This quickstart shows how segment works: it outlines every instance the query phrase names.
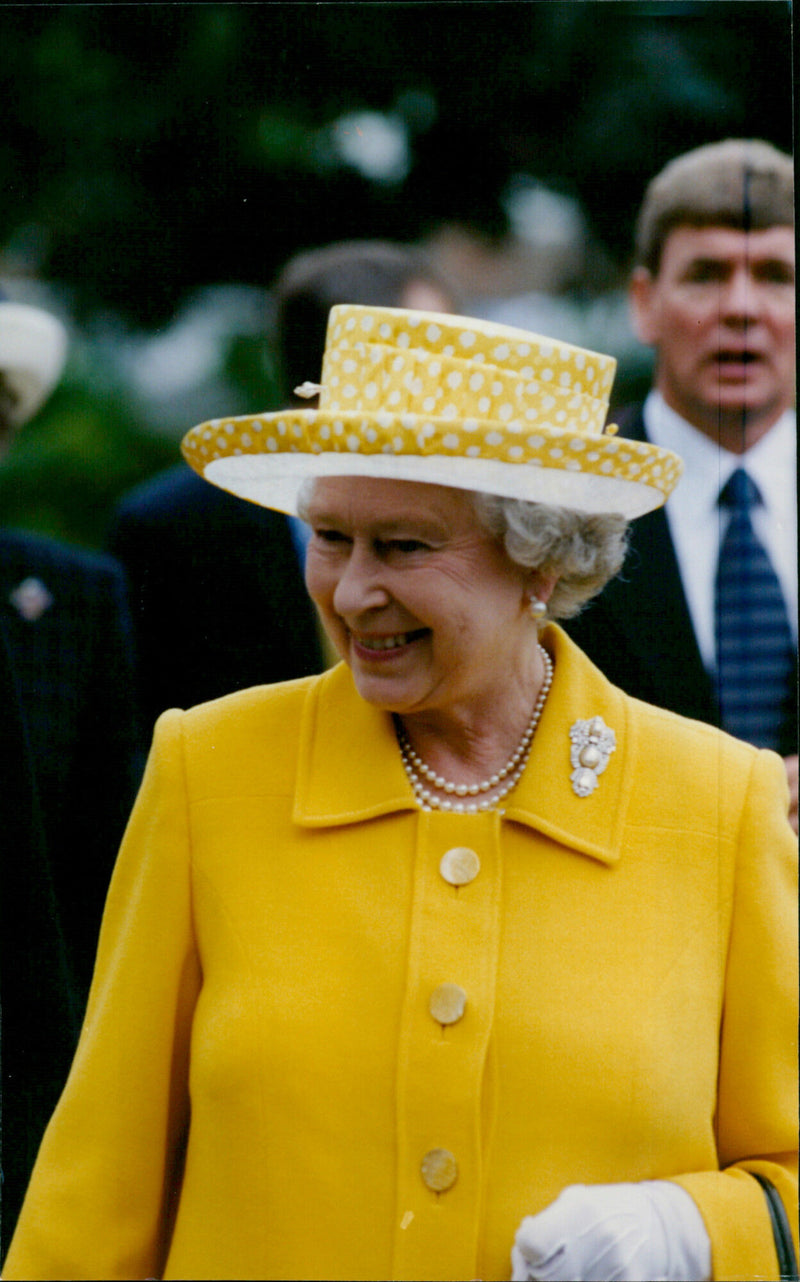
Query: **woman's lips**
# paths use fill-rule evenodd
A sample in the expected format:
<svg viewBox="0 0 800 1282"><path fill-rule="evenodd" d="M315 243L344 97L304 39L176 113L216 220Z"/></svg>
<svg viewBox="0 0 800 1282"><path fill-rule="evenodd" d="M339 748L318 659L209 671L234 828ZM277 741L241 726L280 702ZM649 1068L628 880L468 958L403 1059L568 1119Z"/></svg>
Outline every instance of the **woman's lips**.
<svg viewBox="0 0 800 1282"><path fill-rule="evenodd" d="M387 657L406 647L427 633L428 629L423 628L404 632L379 635L360 635L352 633L352 640L357 652L368 658L380 658Z"/></svg>

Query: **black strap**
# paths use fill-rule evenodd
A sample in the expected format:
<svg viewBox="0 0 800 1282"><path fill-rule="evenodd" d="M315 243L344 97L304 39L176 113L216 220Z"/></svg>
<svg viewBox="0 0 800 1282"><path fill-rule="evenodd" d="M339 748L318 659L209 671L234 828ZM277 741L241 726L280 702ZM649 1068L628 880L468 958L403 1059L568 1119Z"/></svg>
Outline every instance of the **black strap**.
<svg viewBox="0 0 800 1282"><path fill-rule="evenodd" d="M766 1177L754 1172L750 1172L761 1186L765 1194L772 1224L781 1282L798 1282L798 1271L795 1251L786 1210L775 1186Z"/></svg>

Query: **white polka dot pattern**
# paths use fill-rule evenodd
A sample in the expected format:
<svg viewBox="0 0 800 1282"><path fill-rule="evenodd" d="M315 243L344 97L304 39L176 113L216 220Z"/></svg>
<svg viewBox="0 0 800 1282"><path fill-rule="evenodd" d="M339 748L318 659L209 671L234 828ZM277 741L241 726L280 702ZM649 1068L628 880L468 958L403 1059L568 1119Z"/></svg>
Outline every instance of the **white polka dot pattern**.
<svg viewBox="0 0 800 1282"><path fill-rule="evenodd" d="M565 429L552 427L535 434L498 430L493 423L480 420L455 425L408 413L397 423L390 415L383 426L375 415L342 414L330 423L321 419L319 411L294 411L273 421L271 417L215 420L192 430L184 440L184 454L190 464L202 474L206 463L222 457L269 452L316 454L324 452L371 454L405 454L478 458L633 480L656 489L666 497L678 481L682 468L679 457L641 442L625 442L627 449L620 451L621 438L605 436L597 438L596 448L588 451L586 440ZM231 428L234 436L222 436Z"/></svg>
<svg viewBox="0 0 800 1282"><path fill-rule="evenodd" d="M330 454L387 455L475 459L632 481L667 496L677 482L683 466L677 456L646 443L628 441L603 431L616 364L613 358L490 322L401 310L340 305L331 310L318 408L214 420L192 429L182 443L185 458L200 474L211 461L242 455Z"/></svg>
<svg viewBox="0 0 800 1282"><path fill-rule="evenodd" d="M533 424L601 434L617 362L613 358L493 323L414 314L394 309L373 309L376 315L358 318L355 307L343 305L332 311L323 369L320 408L328 412L373 412L386 407L398 413L421 411L436 418L478 417L498 420L512 430L523 430Z"/></svg>

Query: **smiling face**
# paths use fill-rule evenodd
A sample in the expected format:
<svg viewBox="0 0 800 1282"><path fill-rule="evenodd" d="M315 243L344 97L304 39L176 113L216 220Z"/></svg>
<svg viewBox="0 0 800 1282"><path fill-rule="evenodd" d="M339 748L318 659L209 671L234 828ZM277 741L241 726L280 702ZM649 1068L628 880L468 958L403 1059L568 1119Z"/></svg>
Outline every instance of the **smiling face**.
<svg viewBox="0 0 800 1282"><path fill-rule="evenodd" d="M470 495L448 487L401 481L339 477L317 480L304 514L313 528L306 563L306 584L337 649L350 668L362 698L382 709L407 715L418 713L457 714L459 709L488 709L517 696L517 678L530 689L531 647L535 651L535 630L526 610L532 575L510 561L502 547L478 524Z"/></svg>
<svg viewBox="0 0 800 1282"><path fill-rule="evenodd" d="M680 225L670 232L665 242L658 274L654 277L640 267L632 280L631 300L638 337L657 348L656 386L668 404L693 425L734 452L741 452L760 438L795 400L795 344L794 235L792 227L778 226L751 232L718 226L698 227Z"/></svg>

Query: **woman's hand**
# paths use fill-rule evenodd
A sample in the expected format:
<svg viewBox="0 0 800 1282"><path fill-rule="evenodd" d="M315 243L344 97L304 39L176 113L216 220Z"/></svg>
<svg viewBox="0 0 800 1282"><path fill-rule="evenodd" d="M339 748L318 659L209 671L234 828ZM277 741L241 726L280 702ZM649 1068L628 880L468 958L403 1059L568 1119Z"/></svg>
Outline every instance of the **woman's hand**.
<svg viewBox="0 0 800 1282"><path fill-rule="evenodd" d="M702 1218L692 1198L679 1186L663 1180L646 1182L588 1186L576 1185L566 1188L552 1204L536 1215L522 1220L512 1251L512 1282L706 1282L711 1278L711 1246Z"/></svg>

